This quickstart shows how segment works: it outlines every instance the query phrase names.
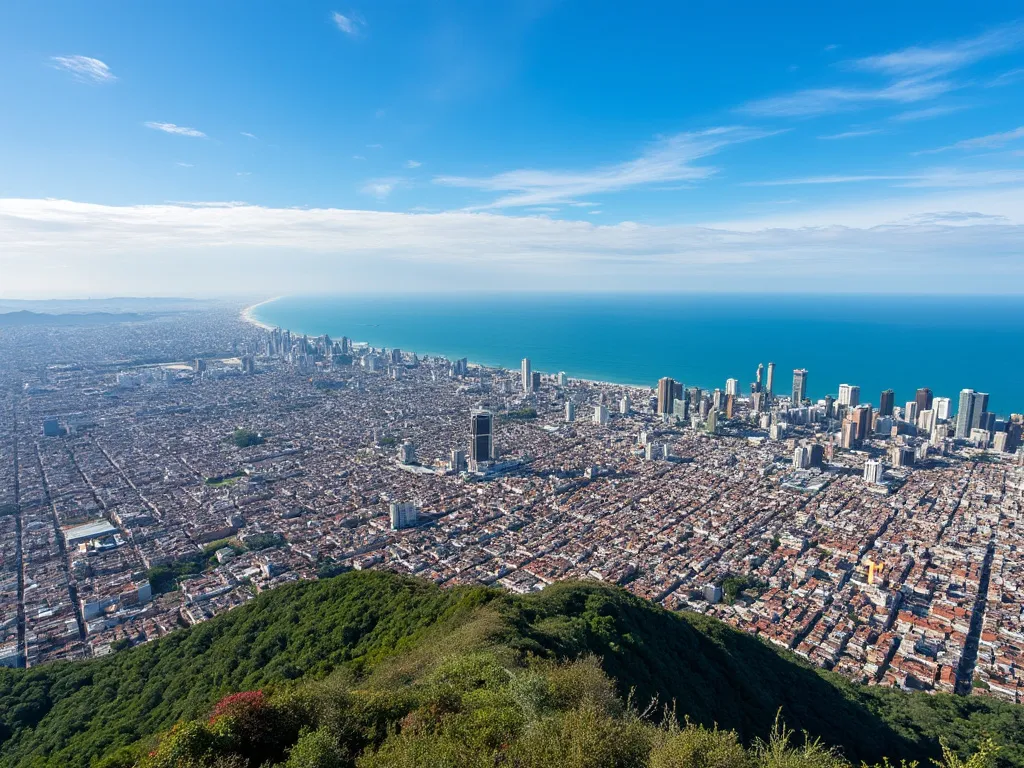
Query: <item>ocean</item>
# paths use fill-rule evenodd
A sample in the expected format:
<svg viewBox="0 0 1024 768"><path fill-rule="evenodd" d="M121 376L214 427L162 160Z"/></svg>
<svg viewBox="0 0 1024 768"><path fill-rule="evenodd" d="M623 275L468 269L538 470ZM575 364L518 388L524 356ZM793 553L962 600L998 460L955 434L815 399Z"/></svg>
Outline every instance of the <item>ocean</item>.
<svg viewBox="0 0 1024 768"><path fill-rule="evenodd" d="M725 387L726 378L738 378L742 392L748 392L759 362L776 362L776 393L790 392L793 368L808 369L808 396L817 399L837 392L840 382L861 386L861 401L877 405L881 390L893 388L897 406L913 398L917 387L930 387L935 395L956 399L962 387L990 393L990 410L1003 414L1024 411L1024 297L739 295L505 295L285 297L257 306L251 314L255 320L300 334L346 336L357 342L516 369L522 357L531 357L533 370L625 384L653 386L664 375L700 388Z"/></svg>

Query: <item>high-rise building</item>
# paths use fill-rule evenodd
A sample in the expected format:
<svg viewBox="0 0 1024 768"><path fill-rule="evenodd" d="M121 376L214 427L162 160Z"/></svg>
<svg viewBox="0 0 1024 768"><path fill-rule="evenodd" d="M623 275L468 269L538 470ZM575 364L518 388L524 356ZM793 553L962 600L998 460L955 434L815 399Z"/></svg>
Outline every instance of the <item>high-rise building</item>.
<svg viewBox="0 0 1024 768"><path fill-rule="evenodd" d="M567 374L564 371L557 374L557 382L558 386L566 386L568 382Z"/></svg>
<svg viewBox="0 0 1024 768"><path fill-rule="evenodd" d="M865 481L871 484L878 485L882 483L882 479L884 472L884 466L880 461L874 460L870 460L865 463L864 474L863 476Z"/></svg>
<svg viewBox="0 0 1024 768"><path fill-rule="evenodd" d="M949 420L951 412L951 402L950 398L944 397L934 397L932 408L935 414L935 419L944 421Z"/></svg>
<svg viewBox="0 0 1024 768"><path fill-rule="evenodd" d="M493 414L489 411L482 409L474 409L471 413L471 435L470 456L473 462L485 462L490 461L493 455Z"/></svg>
<svg viewBox="0 0 1024 768"><path fill-rule="evenodd" d="M390 505L390 518L392 530L399 530L415 526L418 521L418 511L414 504L407 502L392 502Z"/></svg>
<svg viewBox="0 0 1024 768"><path fill-rule="evenodd" d="M815 443L810 446L810 467L821 467L824 465L825 453L825 449L821 444Z"/></svg>
<svg viewBox="0 0 1024 768"><path fill-rule="evenodd" d="M725 399L725 415L727 419L732 419L734 416L737 398L735 395L727 395Z"/></svg>
<svg viewBox="0 0 1024 768"><path fill-rule="evenodd" d="M867 438L870 432L872 414L870 406L864 405L855 407L852 411L850 415L851 420L856 424L856 439L858 443Z"/></svg>
<svg viewBox="0 0 1024 768"><path fill-rule="evenodd" d="M852 449L857 446L857 423L850 417L843 419L841 430L840 446L844 449Z"/></svg>
<svg viewBox="0 0 1024 768"><path fill-rule="evenodd" d="M932 408L933 402L933 394L930 388L925 387L917 389L915 399L918 413Z"/></svg>
<svg viewBox="0 0 1024 768"><path fill-rule="evenodd" d="M452 449L450 453L450 459L449 464L452 471L457 472L462 472L466 470L467 465L466 456L466 452L460 449Z"/></svg>
<svg viewBox="0 0 1024 768"><path fill-rule="evenodd" d="M825 409L825 416L830 419L835 417L835 398L831 395L826 395L824 399Z"/></svg>
<svg viewBox="0 0 1024 768"><path fill-rule="evenodd" d="M619 405L620 414L625 415L629 415L631 410L631 404L628 395L624 395L620 400Z"/></svg>
<svg viewBox="0 0 1024 768"><path fill-rule="evenodd" d="M593 419L593 423L604 426L608 423L608 407L602 404L595 407Z"/></svg>
<svg viewBox="0 0 1024 768"><path fill-rule="evenodd" d="M909 401L905 404L904 415L904 421L914 424L916 424L919 409L918 408L918 400Z"/></svg>
<svg viewBox="0 0 1024 768"><path fill-rule="evenodd" d="M726 390L725 388L726 395L737 396L739 395L739 383L737 379L733 378L729 378L726 382Z"/></svg>
<svg viewBox="0 0 1024 768"><path fill-rule="evenodd" d="M405 440L399 445L397 455L399 463L406 465L410 465L416 462L415 446L413 442L409 440Z"/></svg>
<svg viewBox="0 0 1024 768"><path fill-rule="evenodd" d="M859 403L860 386L844 384L840 384L838 399L837 401L839 405L846 406L850 408L856 407Z"/></svg>
<svg viewBox="0 0 1024 768"><path fill-rule="evenodd" d="M531 362L529 358L524 358L521 362L521 375L523 391L525 393L531 393L533 386L533 380L531 366Z"/></svg>
<svg viewBox="0 0 1024 768"><path fill-rule="evenodd" d="M575 420L575 404L571 399L566 402L565 415L565 420L568 424Z"/></svg>
<svg viewBox="0 0 1024 768"><path fill-rule="evenodd" d="M955 439L969 439L973 429L980 428L987 417L988 394L975 392L971 389L964 389L960 391L958 412L956 416Z"/></svg>
<svg viewBox="0 0 1024 768"><path fill-rule="evenodd" d="M882 416L892 416L894 409L894 391L891 389L887 389L882 392L880 396L879 415Z"/></svg>
<svg viewBox="0 0 1024 768"><path fill-rule="evenodd" d="M757 369L756 373L755 386L754 392L758 393L763 391L763 381L764 367L763 363L759 363Z"/></svg>
<svg viewBox="0 0 1024 768"><path fill-rule="evenodd" d="M769 362L767 370L766 393L768 402L772 401L774 394L774 382L775 362Z"/></svg>
<svg viewBox="0 0 1024 768"><path fill-rule="evenodd" d="M657 413L660 415L672 414L673 393L675 381L669 377L663 377L658 383L657 406Z"/></svg>
<svg viewBox="0 0 1024 768"><path fill-rule="evenodd" d="M724 406L724 396L722 390L718 388L715 388L712 394L712 407L718 410L722 410Z"/></svg>
<svg viewBox="0 0 1024 768"><path fill-rule="evenodd" d="M541 372L532 372L532 391L539 391L541 387Z"/></svg>
<svg viewBox="0 0 1024 768"><path fill-rule="evenodd" d="M792 466L795 469L807 469L810 465L811 452L809 447L803 446L797 446L794 451Z"/></svg>
<svg viewBox="0 0 1024 768"><path fill-rule="evenodd" d="M792 399L793 403L797 405L802 404L806 396L806 384L808 371L805 369L795 369L793 372L793 378Z"/></svg>

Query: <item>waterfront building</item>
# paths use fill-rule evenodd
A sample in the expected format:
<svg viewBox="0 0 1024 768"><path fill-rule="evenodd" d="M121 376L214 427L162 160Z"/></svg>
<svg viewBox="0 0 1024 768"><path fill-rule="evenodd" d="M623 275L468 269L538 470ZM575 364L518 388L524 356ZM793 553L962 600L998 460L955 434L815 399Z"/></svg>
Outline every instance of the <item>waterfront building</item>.
<svg viewBox="0 0 1024 768"><path fill-rule="evenodd" d="M792 400L795 405L801 405L806 397L807 369L794 369L793 374Z"/></svg>
<svg viewBox="0 0 1024 768"><path fill-rule="evenodd" d="M523 391L525 394L529 394L533 388L533 379L531 367L531 362L529 358L524 358L521 362L521 376Z"/></svg>
<svg viewBox="0 0 1024 768"><path fill-rule="evenodd" d="M769 362L767 372L766 390L768 403L772 401L774 394L774 382L775 362Z"/></svg>
<svg viewBox="0 0 1024 768"><path fill-rule="evenodd" d="M838 404L850 408L856 407L859 403L860 386L845 384L839 386Z"/></svg>
<svg viewBox="0 0 1024 768"><path fill-rule="evenodd" d="M729 378L726 382L726 387L725 389L726 395L737 396L739 395L739 383L737 379L733 378Z"/></svg>
<svg viewBox="0 0 1024 768"><path fill-rule="evenodd" d="M894 391L891 389L887 389L882 392L880 396L879 414L882 416L892 416L894 409Z"/></svg>
<svg viewBox="0 0 1024 768"><path fill-rule="evenodd" d="M657 402L657 413L660 415L666 415L672 413L672 407L675 381L669 377L664 377L658 381Z"/></svg>
<svg viewBox="0 0 1024 768"><path fill-rule="evenodd" d="M917 409L918 413L932 408L933 402L933 394L930 388L924 387L926 388L919 388L916 392L915 400L917 404Z"/></svg>

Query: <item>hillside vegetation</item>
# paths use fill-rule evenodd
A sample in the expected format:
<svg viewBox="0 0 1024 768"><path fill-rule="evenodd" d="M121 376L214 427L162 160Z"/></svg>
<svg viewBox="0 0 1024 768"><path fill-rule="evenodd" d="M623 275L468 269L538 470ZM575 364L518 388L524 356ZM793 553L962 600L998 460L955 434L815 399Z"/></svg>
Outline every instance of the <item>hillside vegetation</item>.
<svg viewBox="0 0 1024 768"><path fill-rule="evenodd" d="M520 598L482 587L442 590L427 582L374 572L356 572L321 581L283 586L209 622L103 659L0 672L0 766L257 766L279 764L297 766L709 766L842 766L849 762L941 758L940 739L951 750L945 762L974 755L972 768L991 763L1024 768L1024 708L977 697L931 696L860 686L816 670L762 642L700 615L668 613L619 589L588 583L558 584L536 595Z"/></svg>

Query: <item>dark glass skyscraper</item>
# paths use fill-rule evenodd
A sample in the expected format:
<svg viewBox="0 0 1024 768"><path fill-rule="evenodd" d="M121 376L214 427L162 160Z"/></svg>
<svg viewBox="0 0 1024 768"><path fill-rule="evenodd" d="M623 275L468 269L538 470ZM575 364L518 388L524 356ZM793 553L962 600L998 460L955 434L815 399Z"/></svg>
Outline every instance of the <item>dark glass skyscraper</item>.
<svg viewBox="0 0 1024 768"><path fill-rule="evenodd" d="M894 408L894 391L891 389L887 389L882 392L880 396L879 415L882 416L892 416Z"/></svg>
<svg viewBox="0 0 1024 768"><path fill-rule="evenodd" d="M491 460L493 453L493 416L491 412L483 409L478 409L471 412L471 442L470 449L471 459L475 462L483 462Z"/></svg>

